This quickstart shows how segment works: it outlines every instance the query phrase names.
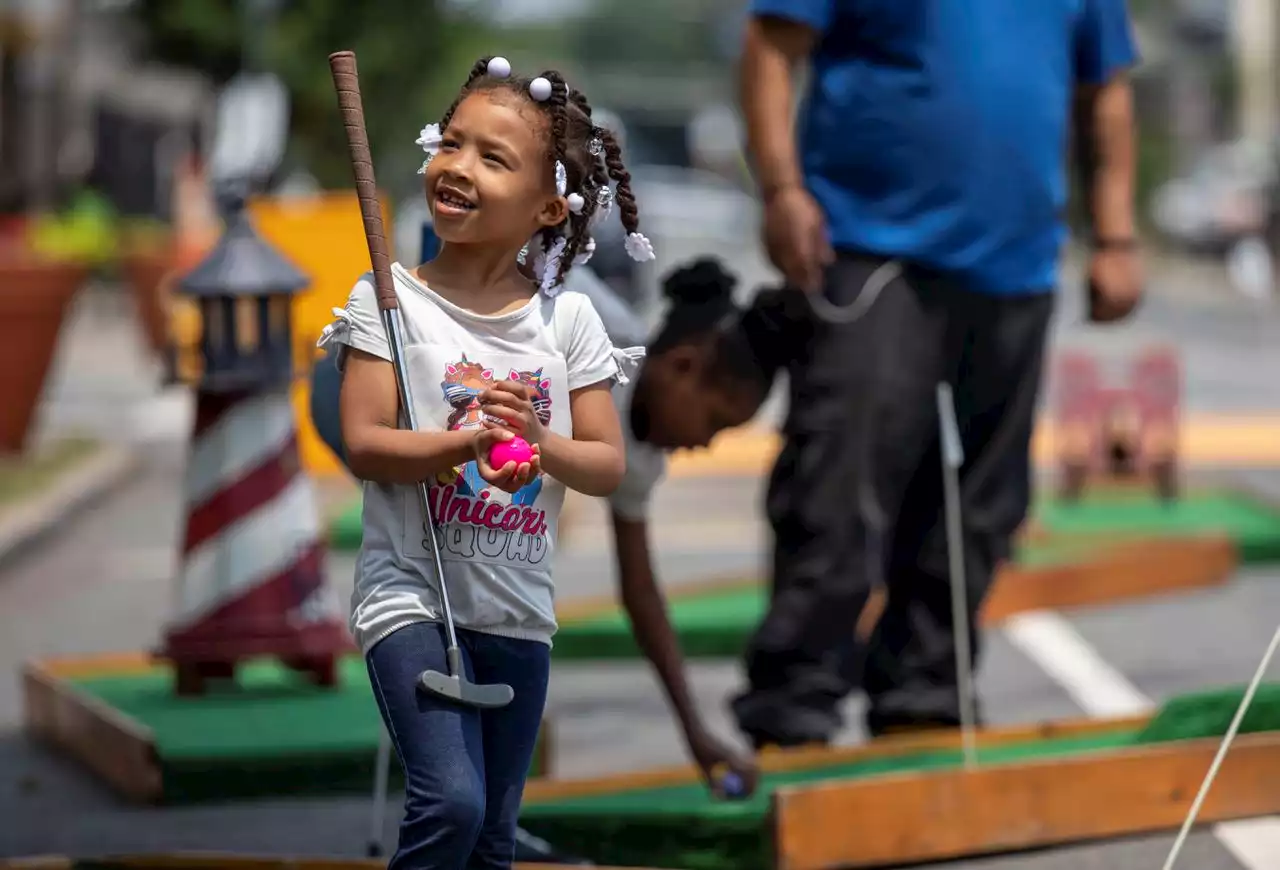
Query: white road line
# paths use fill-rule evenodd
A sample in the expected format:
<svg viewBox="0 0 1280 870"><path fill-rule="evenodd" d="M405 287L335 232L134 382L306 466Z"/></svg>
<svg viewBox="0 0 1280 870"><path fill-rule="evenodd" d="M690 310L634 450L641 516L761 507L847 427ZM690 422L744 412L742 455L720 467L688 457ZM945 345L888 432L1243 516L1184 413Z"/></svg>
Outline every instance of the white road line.
<svg viewBox="0 0 1280 870"><path fill-rule="evenodd" d="M1063 617L1053 612L1042 611L1016 615L1004 624L1004 632L1018 649L1053 678L1088 715L1096 717L1114 717L1140 714L1152 710L1155 704L1098 654ZM1280 866L1280 816L1221 823L1212 827L1212 834L1245 870L1277 870Z"/></svg>
<svg viewBox="0 0 1280 870"><path fill-rule="evenodd" d="M1072 627L1065 619L1053 612L1041 611L1016 615L1004 625L1005 632L1014 645L1053 678L1087 714L1097 717L1124 717L1138 715L1151 711L1153 703L1104 660Z"/></svg>
<svg viewBox="0 0 1280 870"><path fill-rule="evenodd" d="M1244 820L1216 825L1214 831L1216 837L1238 862L1251 870L1280 867L1280 824L1274 816L1265 818Z"/></svg>

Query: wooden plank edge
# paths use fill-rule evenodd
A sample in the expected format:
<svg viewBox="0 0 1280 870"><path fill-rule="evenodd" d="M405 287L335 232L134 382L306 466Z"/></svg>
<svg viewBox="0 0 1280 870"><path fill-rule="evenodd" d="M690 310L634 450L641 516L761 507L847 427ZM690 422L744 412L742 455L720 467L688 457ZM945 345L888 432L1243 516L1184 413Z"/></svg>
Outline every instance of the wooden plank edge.
<svg viewBox="0 0 1280 870"><path fill-rule="evenodd" d="M1128 534L1112 535L1078 535L1080 542L1096 541L1099 552L1077 561L1023 568L1011 562L998 570L980 616L980 624L987 628L1021 612L1043 609L1071 609L1217 585L1228 581L1239 564L1238 550L1229 535L1206 535L1194 537L1134 537ZM738 574L679 584L664 591L671 604L687 598L760 587L761 579ZM557 619L562 622L588 620L620 613L618 601L612 594L571 599L557 609ZM882 607L882 590L876 588L859 618L861 634L870 630ZM1039 536L1029 529L1024 535L1029 539ZM1063 536L1051 532L1040 540Z"/></svg>
<svg viewBox="0 0 1280 870"><path fill-rule="evenodd" d="M960 729L940 729L932 732L882 737L856 746L835 748L813 747L768 750L759 754L756 759L762 772L770 773L806 770L827 766L843 765L918 752L959 749L961 745ZM681 765L588 778L530 780L524 791L525 804L570 799L608 793L693 784L701 781L701 772L693 765ZM1111 719L1085 718L1051 721L980 729L975 735L978 748L987 748L1066 737L1080 737L1122 730L1137 730L1148 723L1152 717L1144 716Z"/></svg>
<svg viewBox="0 0 1280 870"><path fill-rule="evenodd" d="M312 857L282 857L243 855L215 852L191 852L187 853L107 856L84 859L84 863L128 870L254 870L385 870L387 861L377 859L351 859ZM74 870L78 862L62 856L39 856L28 859L13 859L0 862L0 870ZM513 865L513 870L567 870L568 865L519 862ZM660 870L660 868L627 868L627 870ZM594 870L621 870L621 868L598 867Z"/></svg>
<svg viewBox="0 0 1280 870"><path fill-rule="evenodd" d="M865 868L943 860L1175 829L1182 824L1221 741L1210 738L1094 752L1084 755L993 765L968 772L962 769L890 775L859 781L831 782L778 789L774 795L771 815L777 870L831 870L835 868ZM1280 813L1280 733L1247 734L1237 738L1201 810L1200 824Z"/></svg>
<svg viewBox="0 0 1280 870"><path fill-rule="evenodd" d="M150 653L139 651L119 651L94 654L49 657L34 662L44 673L60 679L90 678L114 675L134 675L152 670L161 664Z"/></svg>
<svg viewBox="0 0 1280 870"><path fill-rule="evenodd" d="M133 800L158 801L162 795L162 773L153 735L147 727L67 683L67 679L114 675L133 675L147 672L156 666L156 660L145 652L118 652L91 655L48 658L30 662L24 667L24 677L28 730L50 744L69 751ZM129 775L127 784L122 778L123 772L104 773L98 761L87 759L83 751L92 747L73 746L67 741L80 739L57 733L56 723L62 720L48 715L51 694L64 698L57 702L87 708L121 734L114 739L125 741L128 734L129 749L118 761L138 758L144 743L157 779L155 788L144 787ZM554 727L550 715L544 717L535 751L542 777L552 776L555 757L553 746Z"/></svg>
<svg viewBox="0 0 1280 870"><path fill-rule="evenodd" d="M163 792L163 777L152 732L142 724L92 697L45 670L39 662L29 662L23 668L24 716L25 728L33 737L70 754L128 799L148 803L159 802Z"/></svg>
<svg viewBox="0 0 1280 870"><path fill-rule="evenodd" d="M1065 610L1106 605L1112 603L1220 585L1230 580L1239 565L1238 551L1233 540L1223 535L1191 538L1145 539L1103 545L1096 555L1083 561L1024 568L1013 566L1002 569L998 574L980 612L980 624L984 627L995 625L1017 614L1034 610Z"/></svg>

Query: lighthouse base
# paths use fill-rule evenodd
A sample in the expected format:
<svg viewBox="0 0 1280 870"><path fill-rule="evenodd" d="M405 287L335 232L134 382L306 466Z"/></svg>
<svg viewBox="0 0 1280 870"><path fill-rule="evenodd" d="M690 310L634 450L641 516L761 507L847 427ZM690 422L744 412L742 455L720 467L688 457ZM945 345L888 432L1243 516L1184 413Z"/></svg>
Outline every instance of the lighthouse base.
<svg viewBox="0 0 1280 870"><path fill-rule="evenodd" d="M350 651L352 646L342 626L323 624L293 632L287 637L264 637L255 642L241 637L226 641L189 642L157 652L156 657L172 665L174 692L181 696L196 696L205 694L211 681L234 682L239 665L252 660L267 658L275 659L293 671L308 676L317 686L330 687L336 686L338 657L342 653Z"/></svg>

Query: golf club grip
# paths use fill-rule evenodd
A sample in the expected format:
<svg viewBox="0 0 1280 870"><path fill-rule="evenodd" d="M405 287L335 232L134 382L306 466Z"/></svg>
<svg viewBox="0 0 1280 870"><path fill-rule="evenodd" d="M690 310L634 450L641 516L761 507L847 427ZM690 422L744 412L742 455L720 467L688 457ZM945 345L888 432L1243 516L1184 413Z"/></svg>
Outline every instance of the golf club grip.
<svg viewBox="0 0 1280 870"><path fill-rule="evenodd" d="M377 194L377 189L365 124L355 54L350 51L340 51L329 55L329 62L349 147L358 200L375 280L376 296L380 309L397 308L397 299L390 270L390 253Z"/></svg>

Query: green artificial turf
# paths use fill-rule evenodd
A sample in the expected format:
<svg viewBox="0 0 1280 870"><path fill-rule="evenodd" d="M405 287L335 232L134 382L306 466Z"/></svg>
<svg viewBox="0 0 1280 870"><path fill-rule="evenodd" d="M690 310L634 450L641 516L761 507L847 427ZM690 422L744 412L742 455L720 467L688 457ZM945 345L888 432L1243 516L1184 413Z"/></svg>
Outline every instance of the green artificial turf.
<svg viewBox="0 0 1280 870"><path fill-rule="evenodd" d="M603 864L687 868L691 870L767 870L771 865L767 815L773 790L818 781L843 780L957 768L964 762L960 750L929 750L809 770L768 774L753 798L740 801L718 801L700 784L646 788L579 798L550 800L526 804L521 813L521 825L565 850ZM981 749L978 754L978 764L993 765L1111 751L1172 740L1222 737L1240 702L1244 689L1228 688L1171 699L1146 726L1080 736L1038 740ZM1244 731L1280 730L1280 684L1262 686L1251 707Z"/></svg>
<svg viewBox="0 0 1280 870"><path fill-rule="evenodd" d="M1280 509L1246 493L1221 490L1189 493L1174 502L1164 502L1153 494L1142 492L1103 492L1085 495L1078 503L1049 498L1037 504L1034 513L1035 519L1048 533L1063 535L1176 536L1220 534L1235 540L1242 563L1280 562Z"/></svg>
<svg viewBox="0 0 1280 870"><path fill-rule="evenodd" d="M671 618L686 656L694 658L729 658L740 655L748 637L764 616L767 592L760 583L672 597L669 601ZM632 635L627 617L618 609L589 617L562 620L554 641L553 655L558 661L621 659L635 658L642 655ZM1080 538L1052 538L1022 545L1017 554L1019 565L1037 567L1064 563L1081 558L1096 549L1096 544Z"/></svg>
<svg viewBox="0 0 1280 870"><path fill-rule="evenodd" d="M362 658L350 655L340 661L338 687L322 688L272 660L252 662L240 668L234 682L210 682L206 696L182 698L174 694L170 668L160 664L145 672L69 680L79 690L151 730L163 774L164 801L177 803L263 796L306 795L369 791L372 787L375 757L382 726ZM399 783L399 764L391 764L392 784Z"/></svg>
<svg viewBox="0 0 1280 870"><path fill-rule="evenodd" d="M362 500L358 498L330 522L330 545L334 550L343 551L354 551L359 549L362 541Z"/></svg>

